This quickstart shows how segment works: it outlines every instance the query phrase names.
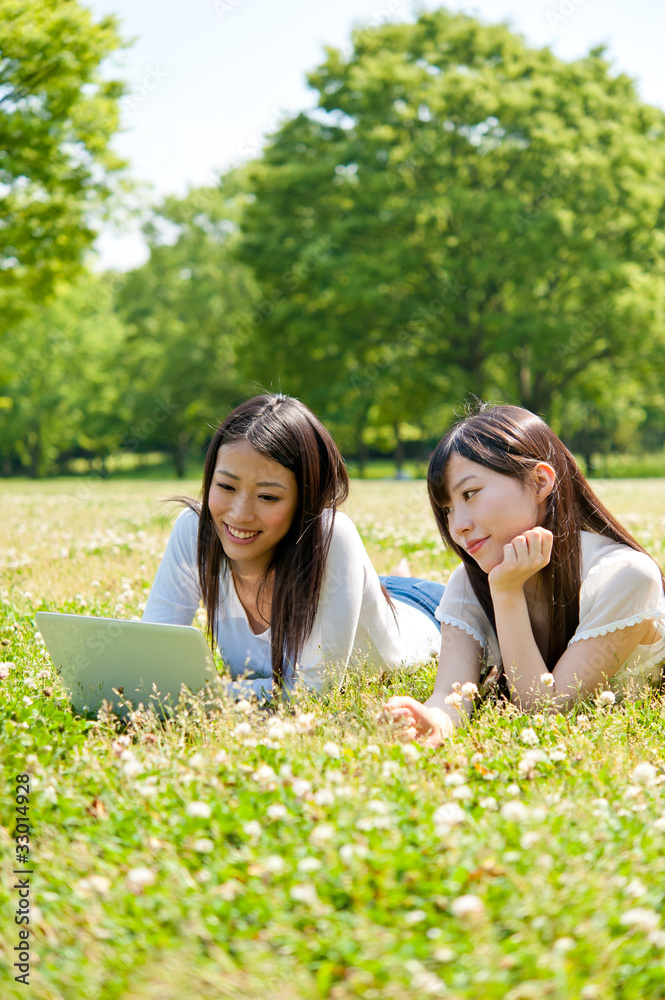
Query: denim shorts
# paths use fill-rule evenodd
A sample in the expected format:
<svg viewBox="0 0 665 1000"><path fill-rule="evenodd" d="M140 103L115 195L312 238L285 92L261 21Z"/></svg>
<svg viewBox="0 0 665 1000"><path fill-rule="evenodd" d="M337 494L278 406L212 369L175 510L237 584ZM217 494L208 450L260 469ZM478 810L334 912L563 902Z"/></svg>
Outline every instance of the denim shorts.
<svg viewBox="0 0 665 1000"><path fill-rule="evenodd" d="M445 589L444 585L436 582L412 577L388 576L380 576L379 579L393 599L398 600L417 608L425 613L434 624L440 629L440 623L436 618L434 613L440 602Z"/></svg>

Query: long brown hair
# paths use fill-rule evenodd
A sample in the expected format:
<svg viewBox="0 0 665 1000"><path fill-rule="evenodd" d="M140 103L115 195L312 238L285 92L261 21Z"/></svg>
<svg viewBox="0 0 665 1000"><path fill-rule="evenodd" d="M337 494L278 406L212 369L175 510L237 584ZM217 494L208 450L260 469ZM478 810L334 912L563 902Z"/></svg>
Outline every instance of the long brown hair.
<svg viewBox="0 0 665 1000"><path fill-rule="evenodd" d="M542 526L550 530L554 537L552 555L549 565L540 571L548 609L549 624L546 662L550 672L565 650L579 623L579 596L581 584L581 530L587 530L627 545L637 551L645 551L608 510L592 490L573 456L547 424L538 416L519 406L484 404L476 412L459 421L448 430L432 455L428 473L428 491L435 518L443 540L463 561L474 592L491 624L496 631L495 617L487 575L465 549L453 541L444 509L449 502L445 472L449 457L454 453L501 474L511 476L525 483L530 480L535 466L540 462L547 462L554 468L556 475L555 485L547 500Z"/></svg>
<svg viewBox="0 0 665 1000"><path fill-rule="evenodd" d="M274 573L270 627L273 680L281 686L288 664L296 665L300 653L313 628L321 592L324 570L332 536L336 509L348 496L349 481L342 457L331 435L314 414L300 400L281 394L265 394L251 398L234 409L220 425L211 440L205 460L201 501L179 498L199 515L197 555L200 588L207 615L209 638L213 648L216 634L220 571L230 572L229 562L211 518L208 502L219 449L224 444L244 439L261 454L277 462L293 473L297 485L298 502L289 531L276 547L259 587L259 597L270 576ZM329 518L322 517L324 510L332 512Z"/></svg>

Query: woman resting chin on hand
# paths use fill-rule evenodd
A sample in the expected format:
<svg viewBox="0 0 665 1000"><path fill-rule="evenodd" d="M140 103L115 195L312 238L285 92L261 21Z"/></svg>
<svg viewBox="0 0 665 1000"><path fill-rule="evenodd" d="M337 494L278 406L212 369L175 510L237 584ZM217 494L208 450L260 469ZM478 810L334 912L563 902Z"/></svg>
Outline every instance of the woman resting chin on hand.
<svg viewBox="0 0 665 1000"><path fill-rule="evenodd" d="M459 555L463 563L453 572L435 616L441 621L441 653L433 695L424 705L411 698L391 698L386 707L402 727L402 737L437 747L471 714L474 694L494 664L503 670L512 702L525 709L560 711L609 684L620 691L629 682L660 681L665 650L665 581L657 564L607 510L589 486L571 454L542 419L519 406L490 406L454 425L432 455L428 476L429 496L444 543Z"/></svg>

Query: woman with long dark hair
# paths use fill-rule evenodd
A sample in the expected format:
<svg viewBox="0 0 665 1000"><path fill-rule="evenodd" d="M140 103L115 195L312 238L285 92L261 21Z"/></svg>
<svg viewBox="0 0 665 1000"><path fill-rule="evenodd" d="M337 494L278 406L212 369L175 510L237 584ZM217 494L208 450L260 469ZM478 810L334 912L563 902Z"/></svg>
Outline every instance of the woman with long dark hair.
<svg viewBox="0 0 665 1000"><path fill-rule="evenodd" d="M200 501L182 498L187 508L178 516L142 618L151 622L190 624L201 601L205 607L211 644L217 643L233 677L245 679L234 688L238 694L251 690L260 696L271 695L274 686L290 688L297 678L318 692L332 682L339 683L350 660L361 658L375 671L390 671L398 666L415 667L438 653L439 631L434 613L444 587L424 581L397 580L393 600L382 586L351 520L337 509L347 496L349 483L342 457L330 433L304 404L288 395L264 394L240 404L219 426L207 450Z"/></svg>
<svg viewBox="0 0 665 1000"><path fill-rule="evenodd" d="M452 426L432 454L428 476L429 496L442 539L463 561L451 576L436 614L441 624L441 651L434 693L424 706L410 698L391 698L387 705L397 721L405 723L405 734L436 745L471 713L474 693L495 665L511 699L526 709L544 706L559 710L608 683L621 689L631 680L660 679L665 651L665 581L656 563L600 502L581 472L573 456L543 420L517 405L488 406Z"/></svg>

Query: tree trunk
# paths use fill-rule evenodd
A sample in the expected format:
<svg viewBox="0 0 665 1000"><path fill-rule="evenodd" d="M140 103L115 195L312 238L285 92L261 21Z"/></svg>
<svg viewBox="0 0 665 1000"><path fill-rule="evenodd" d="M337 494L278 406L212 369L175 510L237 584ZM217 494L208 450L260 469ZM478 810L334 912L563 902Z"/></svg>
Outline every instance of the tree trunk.
<svg viewBox="0 0 665 1000"><path fill-rule="evenodd" d="M357 459L358 475L361 479L365 478L366 465L369 458L369 452L367 446L362 438L362 429L357 436Z"/></svg>
<svg viewBox="0 0 665 1000"><path fill-rule="evenodd" d="M177 439L176 446L174 452L174 461L176 476L181 479L185 477L188 448L189 436L186 432L182 432Z"/></svg>
<svg viewBox="0 0 665 1000"><path fill-rule="evenodd" d="M30 477L35 479L39 477L41 453L41 443L38 441L29 448L30 462L28 473Z"/></svg>
<svg viewBox="0 0 665 1000"><path fill-rule="evenodd" d="M400 436L400 427L399 422L395 422L394 426L394 430L396 441L396 446L394 452L394 459L396 467L396 478L402 478L402 474L405 457L404 444Z"/></svg>

